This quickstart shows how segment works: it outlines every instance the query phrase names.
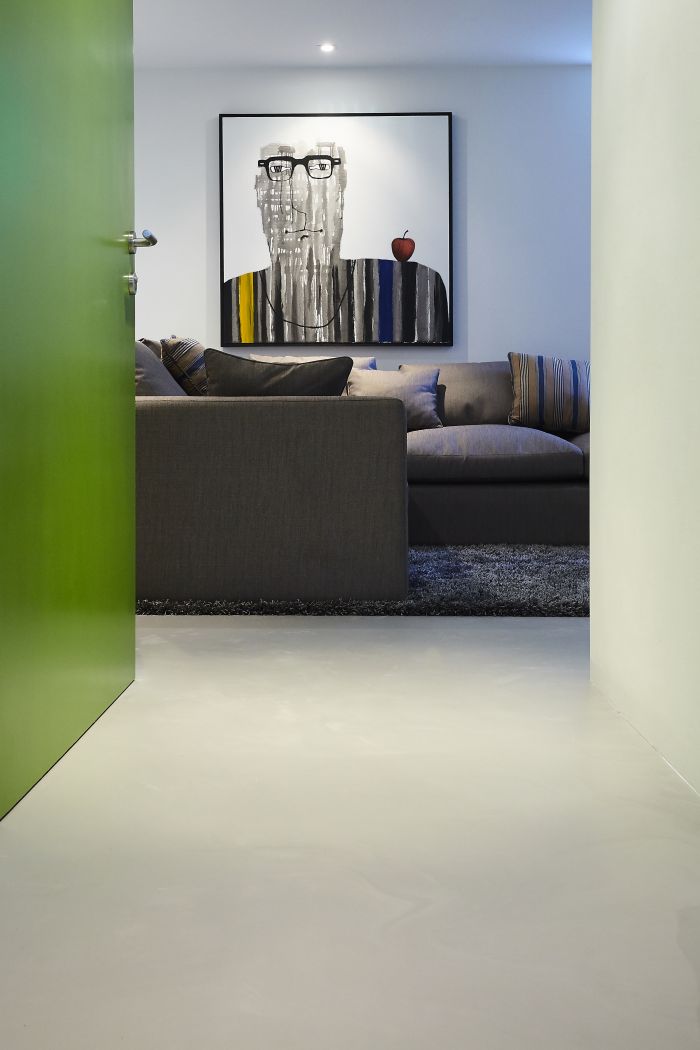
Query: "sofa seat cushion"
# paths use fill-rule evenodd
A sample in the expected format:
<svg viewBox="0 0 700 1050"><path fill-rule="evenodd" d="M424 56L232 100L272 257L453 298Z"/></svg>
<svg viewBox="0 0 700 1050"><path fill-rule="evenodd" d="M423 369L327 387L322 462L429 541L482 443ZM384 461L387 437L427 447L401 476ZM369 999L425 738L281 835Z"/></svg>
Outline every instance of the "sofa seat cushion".
<svg viewBox="0 0 700 1050"><path fill-rule="evenodd" d="M578 447L581 451L583 455L584 465L584 476L588 481L589 477L590 443L590 432L568 437L571 443Z"/></svg>
<svg viewBox="0 0 700 1050"><path fill-rule="evenodd" d="M407 437L408 481L458 482L579 480L583 478L583 452L567 440L549 433L532 429L498 424L476 424L410 432Z"/></svg>

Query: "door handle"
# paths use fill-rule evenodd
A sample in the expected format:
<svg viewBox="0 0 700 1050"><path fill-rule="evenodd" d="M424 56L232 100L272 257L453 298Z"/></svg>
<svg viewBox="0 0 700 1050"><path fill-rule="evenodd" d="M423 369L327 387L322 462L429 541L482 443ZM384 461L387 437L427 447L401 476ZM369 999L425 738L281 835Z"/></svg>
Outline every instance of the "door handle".
<svg viewBox="0 0 700 1050"><path fill-rule="evenodd" d="M157 245L157 238L150 230L144 229L141 236L138 236L135 231L129 231L125 236L128 248L128 253L134 255L138 247L147 247Z"/></svg>

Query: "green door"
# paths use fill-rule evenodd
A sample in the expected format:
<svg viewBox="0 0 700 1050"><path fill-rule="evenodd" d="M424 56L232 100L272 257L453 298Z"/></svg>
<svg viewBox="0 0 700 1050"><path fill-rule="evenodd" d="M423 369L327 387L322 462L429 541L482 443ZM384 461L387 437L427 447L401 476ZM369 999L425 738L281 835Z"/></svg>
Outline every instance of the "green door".
<svg viewBox="0 0 700 1050"><path fill-rule="evenodd" d="M124 279L132 262L121 237L133 227L133 117L132 0L3 0L0 20L2 213L0 436L0 817L47 771L133 679L134 647L133 302Z"/></svg>

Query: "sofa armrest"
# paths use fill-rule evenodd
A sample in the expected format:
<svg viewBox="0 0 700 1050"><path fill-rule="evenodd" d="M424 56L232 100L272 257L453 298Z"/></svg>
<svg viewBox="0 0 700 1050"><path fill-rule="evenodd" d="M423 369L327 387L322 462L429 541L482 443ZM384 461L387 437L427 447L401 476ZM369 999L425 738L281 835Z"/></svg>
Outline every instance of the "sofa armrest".
<svg viewBox="0 0 700 1050"><path fill-rule="evenodd" d="M137 595L142 598L247 600L388 599L404 597L407 587L406 465L405 409L399 400L371 398L287 398L136 398L137 496Z"/></svg>
<svg viewBox="0 0 700 1050"><path fill-rule="evenodd" d="M567 440L578 447L582 452L584 461L584 477L588 482L590 475L590 432L572 436L567 434Z"/></svg>

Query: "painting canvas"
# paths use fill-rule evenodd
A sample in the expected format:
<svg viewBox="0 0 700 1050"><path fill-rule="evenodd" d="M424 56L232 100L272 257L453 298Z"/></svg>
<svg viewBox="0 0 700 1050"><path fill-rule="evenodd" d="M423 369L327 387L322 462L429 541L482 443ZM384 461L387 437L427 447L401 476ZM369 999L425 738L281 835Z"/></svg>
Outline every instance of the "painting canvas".
<svg viewBox="0 0 700 1050"><path fill-rule="evenodd" d="M221 290L222 345L353 344L374 345L452 345L451 115L447 113L395 114L229 115L220 116Z"/></svg>

